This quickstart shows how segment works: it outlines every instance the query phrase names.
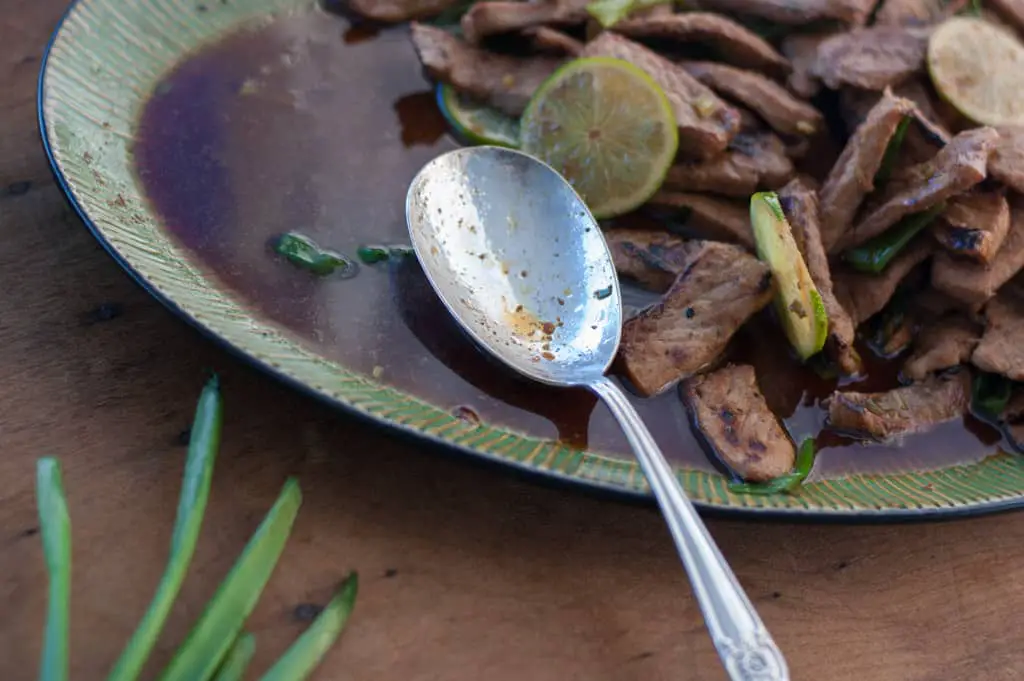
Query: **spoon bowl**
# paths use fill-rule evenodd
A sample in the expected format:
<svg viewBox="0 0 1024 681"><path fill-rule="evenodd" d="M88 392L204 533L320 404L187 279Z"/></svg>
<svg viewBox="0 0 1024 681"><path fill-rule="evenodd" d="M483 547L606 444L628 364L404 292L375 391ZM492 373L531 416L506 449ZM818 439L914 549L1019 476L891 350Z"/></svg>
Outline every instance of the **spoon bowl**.
<svg viewBox="0 0 1024 681"><path fill-rule="evenodd" d="M614 266L600 228L580 196L553 168L521 152L499 147L462 148L433 159L415 176L407 195L406 210L412 245L427 275L444 304L478 344L526 376L550 385L581 385L603 375L614 358L621 335L622 301Z"/></svg>
<svg viewBox="0 0 1024 681"><path fill-rule="evenodd" d="M407 222L414 249L427 277L449 311L478 344L524 376L552 385L587 387L605 402L625 432L665 519L725 669L733 681L788 681L787 664L645 425L619 385L605 375L617 351L621 336L622 300L612 258L598 224L574 189L553 168L519 151L487 146L458 149L430 161L414 178L406 199Z"/></svg>

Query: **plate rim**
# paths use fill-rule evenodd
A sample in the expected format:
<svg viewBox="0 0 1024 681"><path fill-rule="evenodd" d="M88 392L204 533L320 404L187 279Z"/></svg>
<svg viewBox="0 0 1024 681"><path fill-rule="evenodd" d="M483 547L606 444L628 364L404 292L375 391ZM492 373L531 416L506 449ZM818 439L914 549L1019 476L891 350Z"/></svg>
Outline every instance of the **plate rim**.
<svg viewBox="0 0 1024 681"><path fill-rule="evenodd" d="M74 192L61 164L55 156L45 109L46 82L53 48L67 22L78 6L90 0L71 0L54 27L42 54L37 82L36 107L38 130L51 172L65 198L89 232L105 251L139 287L204 337L245 363L302 394L325 404L389 435L396 435L407 441L428 445L432 453L457 455L462 461L500 468L502 472L518 475L545 486L554 486L625 502L653 506L654 500L649 491L629 488L613 482L581 478L561 470L536 466L440 437L436 434L374 413L320 390L277 368L219 334L181 307L134 267L104 235ZM878 507L874 508L770 507L744 506L714 503L694 497L693 503L702 514L717 517L759 521L818 522L829 524L870 524L938 521L1007 512L1024 508L1024 490L1012 496L943 506L916 508Z"/></svg>

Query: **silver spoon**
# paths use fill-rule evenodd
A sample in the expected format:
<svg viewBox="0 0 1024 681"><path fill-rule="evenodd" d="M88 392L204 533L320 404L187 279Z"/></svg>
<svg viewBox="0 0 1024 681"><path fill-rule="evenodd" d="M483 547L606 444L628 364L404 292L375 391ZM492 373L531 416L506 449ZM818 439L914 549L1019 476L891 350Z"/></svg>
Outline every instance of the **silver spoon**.
<svg viewBox="0 0 1024 681"><path fill-rule="evenodd" d="M619 386L605 375L617 351L621 336L622 302L612 258L599 226L578 194L554 169L527 154L503 148L481 146L458 149L433 159L414 177L406 198L406 216L413 247L429 281L449 311L479 345L523 375L552 386L588 388L605 401L626 434L666 520L720 658L732 681L788 681L786 662L651 435Z"/></svg>

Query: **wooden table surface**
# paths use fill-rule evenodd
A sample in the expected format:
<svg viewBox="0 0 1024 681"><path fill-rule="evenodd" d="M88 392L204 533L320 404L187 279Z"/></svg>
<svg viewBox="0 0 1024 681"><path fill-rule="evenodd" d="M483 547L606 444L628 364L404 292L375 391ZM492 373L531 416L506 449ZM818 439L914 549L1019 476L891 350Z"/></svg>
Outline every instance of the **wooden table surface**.
<svg viewBox="0 0 1024 681"><path fill-rule="evenodd" d="M249 626L259 639L255 669L262 670L304 627L296 607L324 603L340 578L352 567L361 573L361 593L349 628L314 677L322 680L569 681L714 681L724 679L662 521L653 510L546 488L404 443L311 401L229 357L142 292L99 247L67 205L51 176L36 132L35 85L43 47L66 3L61 0L5 0L0 26L0 680L34 679L40 650L46 583L34 499L34 463L42 455L56 455L63 463L73 525L72 673L80 681L104 678L151 596L165 560L185 450L182 444L206 370L221 371L226 405L224 438L201 542L182 593L159 644L155 663L165 662L272 502L287 474L298 475L306 497L292 537ZM711 529L786 655L796 681L1018 681L1024 677L1024 517L1009 514L949 523L859 527L712 521Z"/></svg>

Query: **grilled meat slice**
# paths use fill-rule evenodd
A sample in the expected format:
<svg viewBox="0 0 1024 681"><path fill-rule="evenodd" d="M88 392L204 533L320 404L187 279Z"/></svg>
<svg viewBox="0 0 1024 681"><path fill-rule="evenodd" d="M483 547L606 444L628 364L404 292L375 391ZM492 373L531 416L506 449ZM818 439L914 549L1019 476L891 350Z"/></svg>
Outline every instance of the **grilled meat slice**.
<svg viewBox="0 0 1024 681"><path fill-rule="evenodd" d="M728 149L722 154L706 161L678 163L670 169L663 186L667 189L687 192L707 192L745 198L759 189L776 189L786 183L794 174L794 167L781 140L771 132L741 132L732 141Z"/></svg>
<svg viewBox="0 0 1024 681"><path fill-rule="evenodd" d="M693 255L690 261L660 302L643 310L623 325L619 360L626 375L641 394L648 396L663 392L678 381L704 369L718 358L735 332L747 319L766 305L772 297L771 275L766 265L739 247L715 242L705 242Z"/></svg>
<svg viewBox="0 0 1024 681"><path fill-rule="evenodd" d="M971 389L970 373L965 367L930 378L907 386L880 393L836 392L828 399L829 422L832 427L843 432L884 441L900 436L923 431L935 425L962 417L969 409Z"/></svg>
<svg viewBox="0 0 1024 681"><path fill-rule="evenodd" d="M886 148L902 119L914 110L914 103L902 98L897 98L887 90L848 140L840 157L832 168L819 193L822 215L823 240L826 250L832 253L836 244L848 230L863 199L874 187L874 179L882 163Z"/></svg>
<svg viewBox="0 0 1024 681"><path fill-rule="evenodd" d="M411 29L413 44L425 69L433 79L449 84L458 90L512 116L520 116L538 86L563 63L564 59L545 57L518 58L486 51L466 43L442 29L413 22Z"/></svg>
<svg viewBox="0 0 1024 681"><path fill-rule="evenodd" d="M1010 220L1009 204L1002 192L973 192L956 197L950 201L940 220L933 225L932 233L940 244L950 253L984 264L990 263L1001 247L1009 230Z"/></svg>
<svg viewBox="0 0 1024 681"><path fill-rule="evenodd" d="M722 15L700 12L682 12L653 17L631 18L620 22L614 26L614 31L633 39L660 39L686 43L697 42L709 45L715 50L716 57L731 64L775 76L783 76L790 72L790 62L765 40L742 25Z"/></svg>
<svg viewBox="0 0 1024 681"><path fill-rule="evenodd" d="M822 129L824 122L822 114L811 105L795 97L777 83L758 73L716 63L692 61L681 63L688 73L723 97L741 104L758 114L775 130L784 135L813 135Z"/></svg>
<svg viewBox="0 0 1024 681"><path fill-rule="evenodd" d="M754 368L749 365L734 365L730 364L713 372L688 379L682 387L682 395L697 429L710 448L724 464L746 481L761 482L776 478L790 471L795 463L795 447L768 406L758 386Z"/></svg>

